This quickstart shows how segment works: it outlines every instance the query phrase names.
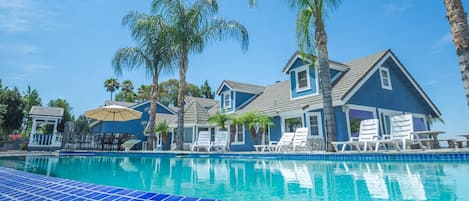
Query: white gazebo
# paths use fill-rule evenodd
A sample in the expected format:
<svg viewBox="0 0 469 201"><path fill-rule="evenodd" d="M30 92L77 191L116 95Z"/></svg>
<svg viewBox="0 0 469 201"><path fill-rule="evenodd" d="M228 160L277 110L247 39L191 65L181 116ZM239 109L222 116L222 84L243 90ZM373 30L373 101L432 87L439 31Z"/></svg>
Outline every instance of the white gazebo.
<svg viewBox="0 0 469 201"><path fill-rule="evenodd" d="M29 139L28 150L53 150L60 149L62 144L62 136L57 134L57 128L59 123L63 116L64 110L63 108L55 107L49 107L33 106L29 112L29 116L32 120L32 128ZM46 129L38 129L38 127L45 127L48 125L53 125L52 133L45 133L44 130Z"/></svg>

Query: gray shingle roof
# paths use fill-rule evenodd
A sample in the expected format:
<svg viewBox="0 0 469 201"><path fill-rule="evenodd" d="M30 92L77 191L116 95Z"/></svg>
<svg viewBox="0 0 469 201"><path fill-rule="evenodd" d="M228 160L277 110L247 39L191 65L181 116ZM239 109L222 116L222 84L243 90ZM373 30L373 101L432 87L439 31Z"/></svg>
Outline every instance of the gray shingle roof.
<svg viewBox="0 0 469 201"><path fill-rule="evenodd" d="M296 51L288 61L285 65L283 69L282 68L282 72L284 72L288 71L291 66L289 66L293 63L291 62L294 62L295 58L300 57L301 57L300 52L298 51ZM346 64L332 60L329 60L330 65L331 64L334 64L339 66L348 67Z"/></svg>
<svg viewBox="0 0 469 201"><path fill-rule="evenodd" d="M30 111L29 114L30 115L45 116L58 117L62 117L64 112L64 109L59 107L47 107L37 106L33 106Z"/></svg>
<svg viewBox="0 0 469 201"><path fill-rule="evenodd" d="M120 101L116 101L106 100L104 105L106 106L111 105L117 105L129 108L137 104L138 103L126 102Z"/></svg>
<svg viewBox="0 0 469 201"><path fill-rule="evenodd" d="M203 107L208 109L211 108L219 102L219 101L213 99L209 99L196 97L186 96L185 99L187 103L189 103L195 101Z"/></svg>
<svg viewBox="0 0 469 201"><path fill-rule="evenodd" d="M224 80L217 91L217 94L219 94L224 84L228 85L232 90L236 91L249 93L254 94L259 94L263 92L265 88L266 87L262 86L251 84L244 83L232 81L230 80Z"/></svg>
<svg viewBox="0 0 469 201"><path fill-rule="evenodd" d="M257 111L272 115L276 113L297 110L309 105L322 103L322 94L293 100L290 99L290 81L286 80L266 87L263 93L261 94L249 104L235 113L240 114L251 111ZM372 68L377 61L390 50L386 50L346 63L349 69L335 84L332 89L332 93L333 101L342 100L358 83Z"/></svg>
<svg viewBox="0 0 469 201"><path fill-rule="evenodd" d="M213 115L215 112L219 110L219 101L211 99L207 99L195 97L191 97L187 96L186 99L187 104L185 108L184 123L187 124L208 124L208 120L209 116ZM177 123L177 114L172 115L166 114L160 115L162 114L157 114L157 122L166 120L171 126Z"/></svg>

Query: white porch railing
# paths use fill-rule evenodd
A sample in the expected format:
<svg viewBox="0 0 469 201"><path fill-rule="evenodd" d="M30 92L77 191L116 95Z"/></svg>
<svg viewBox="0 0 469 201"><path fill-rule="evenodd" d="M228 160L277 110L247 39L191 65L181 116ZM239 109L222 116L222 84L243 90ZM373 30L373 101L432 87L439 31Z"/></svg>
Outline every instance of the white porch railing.
<svg viewBox="0 0 469 201"><path fill-rule="evenodd" d="M30 141L28 145L28 146L33 147L60 147L62 143L62 135L58 134L54 135L55 134L32 134L32 136L30 136Z"/></svg>

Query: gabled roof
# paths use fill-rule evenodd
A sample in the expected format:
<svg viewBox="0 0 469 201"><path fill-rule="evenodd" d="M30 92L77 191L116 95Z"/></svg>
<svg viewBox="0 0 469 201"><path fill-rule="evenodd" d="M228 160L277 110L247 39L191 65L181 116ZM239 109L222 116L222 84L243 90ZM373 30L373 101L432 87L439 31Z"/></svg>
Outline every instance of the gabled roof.
<svg viewBox="0 0 469 201"><path fill-rule="evenodd" d="M266 87L252 84L243 83L229 80L224 80L216 92L217 95L220 95L221 91L225 85L226 86L229 87L231 90L241 92L253 94L259 94L263 92L265 88Z"/></svg>
<svg viewBox="0 0 469 201"><path fill-rule="evenodd" d="M212 99L202 98L198 97L186 96L185 99L186 104L190 103L191 102L195 101L203 107L209 109L211 108L219 102L219 101Z"/></svg>
<svg viewBox="0 0 469 201"><path fill-rule="evenodd" d="M118 101L116 101L106 100L104 104L104 106L113 105L117 105L129 108L139 103L128 102Z"/></svg>
<svg viewBox="0 0 469 201"><path fill-rule="evenodd" d="M53 117L57 117L61 118L63 116L64 110L63 108L57 107L47 107L37 106L33 106L30 111L29 114L29 116L44 116Z"/></svg>
<svg viewBox="0 0 469 201"><path fill-rule="evenodd" d="M321 94L293 100L290 97L290 81L286 80L266 87L264 93L260 94L257 98L236 113L242 113L250 111L257 111L272 115L278 113L302 109L311 105L315 105L322 104L322 96ZM343 98L367 72L371 70L374 65L382 56L386 54L388 50L385 50L348 63L349 69L337 82L332 89L333 102L340 102Z"/></svg>
<svg viewBox="0 0 469 201"><path fill-rule="evenodd" d="M430 99L403 66L391 50L387 49L365 57L343 64L349 67L349 68L333 87L332 92L333 105L339 105L344 103L359 89L359 85L365 82L371 76L371 72L378 63L382 62L385 57L389 55L395 59L404 74L410 81L412 85L436 114L441 115L439 111ZM322 94L292 100L290 97L290 81L286 80L266 87L263 93L257 96L257 98L240 110L239 110L234 113L242 113L252 111L257 111L272 115L279 113L308 108L310 105L322 106Z"/></svg>
<svg viewBox="0 0 469 201"><path fill-rule="evenodd" d="M288 61L285 66L282 70L283 73L287 73L290 69L296 60L299 59L306 60L306 59L302 57L300 52L298 51L296 51L291 57ZM329 60L330 68L332 69L336 69L342 71L346 71L349 67L349 66L343 63L331 60ZM311 63L310 61L307 62Z"/></svg>

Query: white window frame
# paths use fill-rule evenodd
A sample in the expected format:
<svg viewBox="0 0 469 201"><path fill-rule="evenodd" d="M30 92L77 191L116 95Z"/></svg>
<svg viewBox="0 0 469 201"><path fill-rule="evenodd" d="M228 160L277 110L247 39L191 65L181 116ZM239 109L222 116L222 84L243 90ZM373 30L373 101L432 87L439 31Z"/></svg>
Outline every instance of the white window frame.
<svg viewBox="0 0 469 201"><path fill-rule="evenodd" d="M223 105L224 103L223 108L226 109L230 109L232 104L232 102L231 91L226 91L228 92L224 92L223 95ZM226 96L229 96L228 103L230 104L226 104Z"/></svg>
<svg viewBox="0 0 469 201"><path fill-rule="evenodd" d="M318 138L322 139L323 137L322 117L320 112L310 112L305 116L307 117L306 121L307 127L309 131L308 136L309 139ZM313 131L309 128L311 128L310 121L310 117L312 116L316 116L318 119L318 130L319 134L318 136L314 136L310 133Z"/></svg>
<svg viewBox="0 0 469 201"><path fill-rule="evenodd" d="M232 141L232 145L241 145L245 144L246 135L245 130L245 126L243 123L242 125L243 141L238 141L238 135L239 125L240 124L236 125L235 130L234 140Z"/></svg>
<svg viewBox="0 0 469 201"><path fill-rule="evenodd" d="M309 65L305 65L304 67L301 67L297 69L295 69L296 92L300 92L308 90L312 89L311 88L311 83L310 78ZM302 88L299 87L299 80L298 73L305 71L306 71L306 74L307 86Z"/></svg>
<svg viewBox="0 0 469 201"><path fill-rule="evenodd" d="M392 84L391 77L389 71L389 69L384 67L380 67L379 70L380 77L381 83L381 85L383 89L392 90ZM389 86L385 86L384 81L384 79L387 79L388 81ZM385 71L387 73L387 77L383 77L383 73L381 72Z"/></svg>
<svg viewBox="0 0 469 201"><path fill-rule="evenodd" d="M428 117L427 116L423 114L413 113L406 112L403 114L411 114L413 118L422 118L424 121L424 126L425 130L429 130L428 123L428 119L427 119Z"/></svg>
<svg viewBox="0 0 469 201"><path fill-rule="evenodd" d="M377 118L377 113L376 108L372 107L365 106L359 105L347 104L346 107L345 111L346 115L347 129L349 140L351 136L350 114L349 116L349 114L350 110L354 110L367 111L373 113L373 118Z"/></svg>
<svg viewBox="0 0 469 201"><path fill-rule="evenodd" d="M285 128L285 120L288 119L292 118L296 118L300 117L301 119L301 127L304 127L304 115L302 113L298 113L296 114L292 114L281 116L281 133L283 134L285 131L286 133Z"/></svg>
<svg viewBox="0 0 469 201"><path fill-rule="evenodd" d="M390 135L390 133L386 133L386 125L384 121L383 115L387 115L391 117L396 115L400 115L404 114L404 112L395 110L391 110L378 108L379 117L379 121L382 135Z"/></svg>

